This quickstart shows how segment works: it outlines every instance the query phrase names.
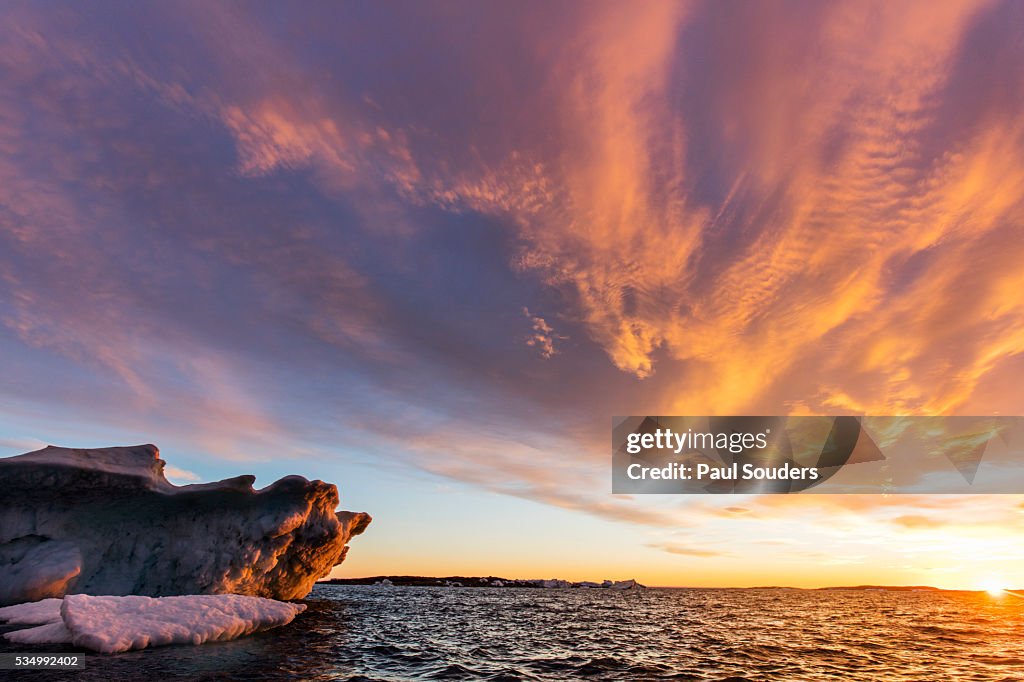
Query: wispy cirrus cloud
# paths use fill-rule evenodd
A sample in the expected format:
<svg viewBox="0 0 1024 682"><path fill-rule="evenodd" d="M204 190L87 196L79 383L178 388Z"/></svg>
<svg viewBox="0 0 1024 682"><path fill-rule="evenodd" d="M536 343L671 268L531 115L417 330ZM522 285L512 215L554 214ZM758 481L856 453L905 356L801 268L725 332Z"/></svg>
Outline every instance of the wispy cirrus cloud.
<svg viewBox="0 0 1024 682"><path fill-rule="evenodd" d="M301 87L287 94L251 94L214 112L235 138L241 172L259 174L307 168L336 190L394 191L404 200L457 212L474 211L505 220L520 245L513 264L573 298L572 314L618 368L643 378L655 373L657 360L688 363L685 379L658 388L681 412L708 405L735 411L786 400L813 400L815 410L946 412L962 408L982 376L1019 351L1012 257L1005 246L1019 216L1024 177L1017 161L1022 130L1010 102L957 106L958 90L971 87L972 54L1010 8L986 3L947 3L940 12L914 3L892 8L851 2L809 13L795 3L770 12L731 4L681 7L654 3L625 15L609 5L580 23L576 37L543 53L550 80L521 101L530 123L504 120L505 138L479 140L477 131L423 131L406 110L380 112L376 103L391 92L326 97ZM239 37L287 53L252 19ZM786 378L806 376L815 362L815 381L797 395L778 395ZM477 83L499 66L484 59L461 76ZM698 37L734 31L744 49ZM961 369L936 390L932 375L949 363ZM286 74L302 67L292 64L267 68ZM1015 56L1003 49L993 56L1011 64ZM536 131L547 131L551 145L535 140ZM471 156L459 151L462 142L473 143Z"/></svg>
<svg viewBox="0 0 1024 682"><path fill-rule="evenodd" d="M711 550L687 547L675 545L667 545L651 544L650 546L668 553L682 556L700 558L706 558L728 556L728 553L720 552Z"/></svg>
<svg viewBox="0 0 1024 682"><path fill-rule="evenodd" d="M902 515L892 519L892 523L905 528L912 529L927 529L940 528L949 525L949 522L917 514Z"/></svg>

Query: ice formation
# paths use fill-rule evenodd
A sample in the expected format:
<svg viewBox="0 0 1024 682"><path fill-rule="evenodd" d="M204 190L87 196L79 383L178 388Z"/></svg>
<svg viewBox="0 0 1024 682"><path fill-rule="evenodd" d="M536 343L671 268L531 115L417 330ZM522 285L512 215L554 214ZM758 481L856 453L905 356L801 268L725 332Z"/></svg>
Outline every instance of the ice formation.
<svg viewBox="0 0 1024 682"><path fill-rule="evenodd" d="M60 611L62 599L56 598L49 598L36 602L26 603L10 606L0 607L0 621L10 625L40 625L55 622L61 620Z"/></svg>
<svg viewBox="0 0 1024 682"><path fill-rule="evenodd" d="M76 594L132 595L241 594L280 599L301 598L346 555L348 539L362 532L371 521L367 513L335 512L339 496L334 485L290 475L261 490L253 490L254 476L241 476L214 483L176 486L166 480L158 449L152 445L87 450L50 447L24 455L0 459L0 606Z"/></svg>
<svg viewBox="0 0 1024 682"><path fill-rule="evenodd" d="M175 644L196 644L233 639L286 624L305 609L305 605L287 603L264 598L236 595L197 595L155 598L140 596L91 596L80 594L36 603L21 604L0 609L0 622L37 626L6 633L4 637L18 644L71 644L103 653L115 653L155 646Z"/></svg>

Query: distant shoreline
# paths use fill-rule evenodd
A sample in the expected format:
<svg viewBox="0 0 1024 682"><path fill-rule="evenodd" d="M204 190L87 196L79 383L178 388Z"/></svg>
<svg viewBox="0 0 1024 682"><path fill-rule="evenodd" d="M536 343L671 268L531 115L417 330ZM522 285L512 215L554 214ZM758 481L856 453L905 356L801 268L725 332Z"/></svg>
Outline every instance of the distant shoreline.
<svg viewBox="0 0 1024 682"><path fill-rule="evenodd" d="M540 589L560 588L624 590L643 589L647 587L632 579L618 581L604 580L600 582L590 581L580 581L576 582L559 579L514 579L495 576L457 576L437 577L398 575L359 578L337 578L319 581L319 584L403 586L440 587L489 587L494 588L511 587L534 588Z"/></svg>
<svg viewBox="0 0 1024 682"><path fill-rule="evenodd" d="M432 587L497 587L552 588L631 589L624 584L634 582L636 588L669 589L711 589L845 591L924 592L983 592L983 590L949 589L921 585L911 586L876 585L832 586L809 588L781 586L719 587L685 586L647 586L631 581L614 582L606 580L602 582L582 581L576 582L557 579L513 579L496 576L451 576L441 577L398 575L381 575L361 578L337 578L322 580L316 584L349 585L378 585ZM614 588L615 584L623 587Z"/></svg>

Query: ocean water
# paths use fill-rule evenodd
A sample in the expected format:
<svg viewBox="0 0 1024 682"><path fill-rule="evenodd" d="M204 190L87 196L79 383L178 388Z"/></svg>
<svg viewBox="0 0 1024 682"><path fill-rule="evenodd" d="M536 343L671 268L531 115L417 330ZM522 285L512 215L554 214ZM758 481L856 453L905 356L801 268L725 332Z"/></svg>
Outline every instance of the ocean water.
<svg viewBox="0 0 1024 682"><path fill-rule="evenodd" d="M34 671L0 672L0 679L69 680L96 682L183 680L626 680L872 680L884 681L1024 680L1024 600L973 593L763 590L659 589L623 592L576 589L378 587L320 585L306 599L310 609L289 626L241 640L200 646L168 647L112 656L88 655L86 670L55 673ZM27 650L3 642L0 651ZM51 645L46 651L72 651Z"/></svg>

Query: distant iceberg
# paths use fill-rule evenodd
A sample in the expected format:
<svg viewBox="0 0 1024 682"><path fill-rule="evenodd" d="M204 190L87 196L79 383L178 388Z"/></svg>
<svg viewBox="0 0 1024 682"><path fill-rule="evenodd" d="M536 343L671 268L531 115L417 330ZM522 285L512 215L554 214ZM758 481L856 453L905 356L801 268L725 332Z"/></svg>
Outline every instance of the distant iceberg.
<svg viewBox="0 0 1024 682"><path fill-rule="evenodd" d="M80 594L0 608L0 620L10 625L32 625L36 626L5 633L4 638L19 644L70 644L107 654L172 644L193 644L234 639L290 623L306 606L257 597L237 595L195 595L154 598L142 596L92 596Z"/></svg>
<svg viewBox="0 0 1024 682"><path fill-rule="evenodd" d="M366 513L336 512L339 496L335 485L290 475L260 490L253 489L254 476L243 476L212 483L175 486L164 477L164 463L154 445L97 449L75 449L52 447L0 461L0 606L80 594L168 596L194 594L242 594L278 599L302 599L316 582L344 559L350 538L363 532L372 519Z"/></svg>

